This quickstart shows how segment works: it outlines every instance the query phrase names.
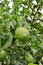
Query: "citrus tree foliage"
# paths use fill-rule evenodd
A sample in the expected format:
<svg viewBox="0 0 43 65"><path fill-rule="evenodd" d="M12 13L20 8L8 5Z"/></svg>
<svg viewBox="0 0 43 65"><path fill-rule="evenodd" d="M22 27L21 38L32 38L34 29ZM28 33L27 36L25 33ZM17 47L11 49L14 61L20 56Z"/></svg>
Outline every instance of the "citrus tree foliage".
<svg viewBox="0 0 43 65"><path fill-rule="evenodd" d="M2 61L3 65L38 65L36 64L40 65L43 65L43 13L41 12L43 9L43 0L0 0L0 51L4 49L5 50L7 54L5 59ZM21 37L25 37L23 36L28 37L28 39L25 38L25 39ZM18 27L22 27L20 28L24 27L25 29L23 29L23 30ZM17 31L15 30L20 29ZM30 33L29 34L29 35L26 34ZM24 30L26 29L26 31Z"/></svg>

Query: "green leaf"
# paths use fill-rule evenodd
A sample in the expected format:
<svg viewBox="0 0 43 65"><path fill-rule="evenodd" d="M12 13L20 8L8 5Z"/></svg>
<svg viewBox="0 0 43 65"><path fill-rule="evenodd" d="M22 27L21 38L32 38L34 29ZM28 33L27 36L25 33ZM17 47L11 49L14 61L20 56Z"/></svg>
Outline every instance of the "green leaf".
<svg viewBox="0 0 43 65"><path fill-rule="evenodd" d="M5 4L9 1L5 0L3 1L4 3Z"/></svg>
<svg viewBox="0 0 43 65"><path fill-rule="evenodd" d="M2 20L2 21L6 22L10 20L10 14L7 14L7 13L3 15Z"/></svg>
<svg viewBox="0 0 43 65"><path fill-rule="evenodd" d="M42 28L41 24L40 23L36 23L32 26L38 30L41 30Z"/></svg>
<svg viewBox="0 0 43 65"><path fill-rule="evenodd" d="M9 33L9 37L5 44L3 46L2 44L2 49L6 49L7 48L11 45L12 41L12 35L13 34Z"/></svg>
<svg viewBox="0 0 43 65"><path fill-rule="evenodd" d="M42 43L41 41L40 46L43 50L43 42Z"/></svg>
<svg viewBox="0 0 43 65"><path fill-rule="evenodd" d="M43 2L43 0L36 0L37 2L38 3Z"/></svg>
<svg viewBox="0 0 43 65"><path fill-rule="evenodd" d="M1 16L4 12L4 9L2 5L0 5L0 14Z"/></svg>
<svg viewBox="0 0 43 65"><path fill-rule="evenodd" d="M28 65L39 65L37 64L29 63Z"/></svg>
<svg viewBox="0 0 43 65"><path fill-rule="evenodd" d="M9 12L10 8L9 6L6 6L4 9L5 12Z"/></svg>
<svg viewBox="0 0 43 65"><path fill-rule="evenodd" d="M23 1L24 0L15 0L13 1L19 3Z"/></svg>

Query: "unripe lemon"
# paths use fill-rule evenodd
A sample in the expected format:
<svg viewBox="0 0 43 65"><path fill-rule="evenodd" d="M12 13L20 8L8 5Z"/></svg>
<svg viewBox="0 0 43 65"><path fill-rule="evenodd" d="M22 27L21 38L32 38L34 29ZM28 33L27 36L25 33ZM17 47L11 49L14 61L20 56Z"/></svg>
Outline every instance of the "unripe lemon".
<svg viewBox="0 0 43 65"><path fill-rule="evenodd" d="M5 50L1 50L0 55L0 61L4 60L6 58L6 54Z"/></svg>
<svg viewBox="0 0 43 65"><path fill-rule="evenodd" d="M28 52L25 56L25 61L28 63L33 63L34 60L32 55L29 53Z"/></svg>
<svg viewBox="0 0 43 65"><path fill-rule="evenodd" d="M29 38L29 34L28 30L24 27L20 27L16 29L15 33L15 37L20 40L27 40Z"/></svg>

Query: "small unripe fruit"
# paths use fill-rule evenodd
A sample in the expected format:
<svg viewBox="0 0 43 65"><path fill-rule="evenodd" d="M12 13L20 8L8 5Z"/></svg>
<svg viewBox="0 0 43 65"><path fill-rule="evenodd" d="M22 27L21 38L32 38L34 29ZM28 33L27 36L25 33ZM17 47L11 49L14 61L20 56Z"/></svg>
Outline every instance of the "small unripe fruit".
<svg viewBox="0 0 43 65"><path fill-rule="evenodd" d="M25 40L29 39L29 34L28 30L24 27L20 27L16 29L15 33L15 37L20 40Z"/></svg>
<svg viewBox="0 0 43 65"><path fill-rule="evenodd" d="M1 50L0 55L0 61L4 60L6 58L6 54L5 50Z"/></svg>
<svg viewBox="0 0 43 65"><path fill-rule="evenodd" d="M25 61L28 63L33 63L34 60L32 55L29 53L28 52L25 56Z"/></svg>

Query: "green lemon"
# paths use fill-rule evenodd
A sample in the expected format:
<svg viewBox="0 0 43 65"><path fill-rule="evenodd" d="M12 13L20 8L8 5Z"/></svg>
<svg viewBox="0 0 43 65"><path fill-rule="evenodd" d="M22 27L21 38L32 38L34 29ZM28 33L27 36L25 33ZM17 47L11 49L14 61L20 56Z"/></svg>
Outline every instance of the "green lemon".
<svg viewBox="0 0 43 65"><path fill-rule="evenodd" d="M33 63L34 61L33 56L29 53L28 52L25 56L25 61L28 63Z"/></svg>
<svg viewBox="0 0 43 65"><path fill-rule="evenodd" d="M28 63L28 65L37 65L39 64Z"/></svg>
<svg viewBox="0 0 43 65"><path fill-rule="evenodd" d="M24 27L20 27L16 29L15 33L15 37L20 40L27 40L29 38L29 34L28 30Z"/></svg>
<svg viewBox="0 0 43 65"><path fill-rule="evenodd" d="M5 50L1 50L0 55L0 61L4 60L6 58L6 54Z"/></svg>

